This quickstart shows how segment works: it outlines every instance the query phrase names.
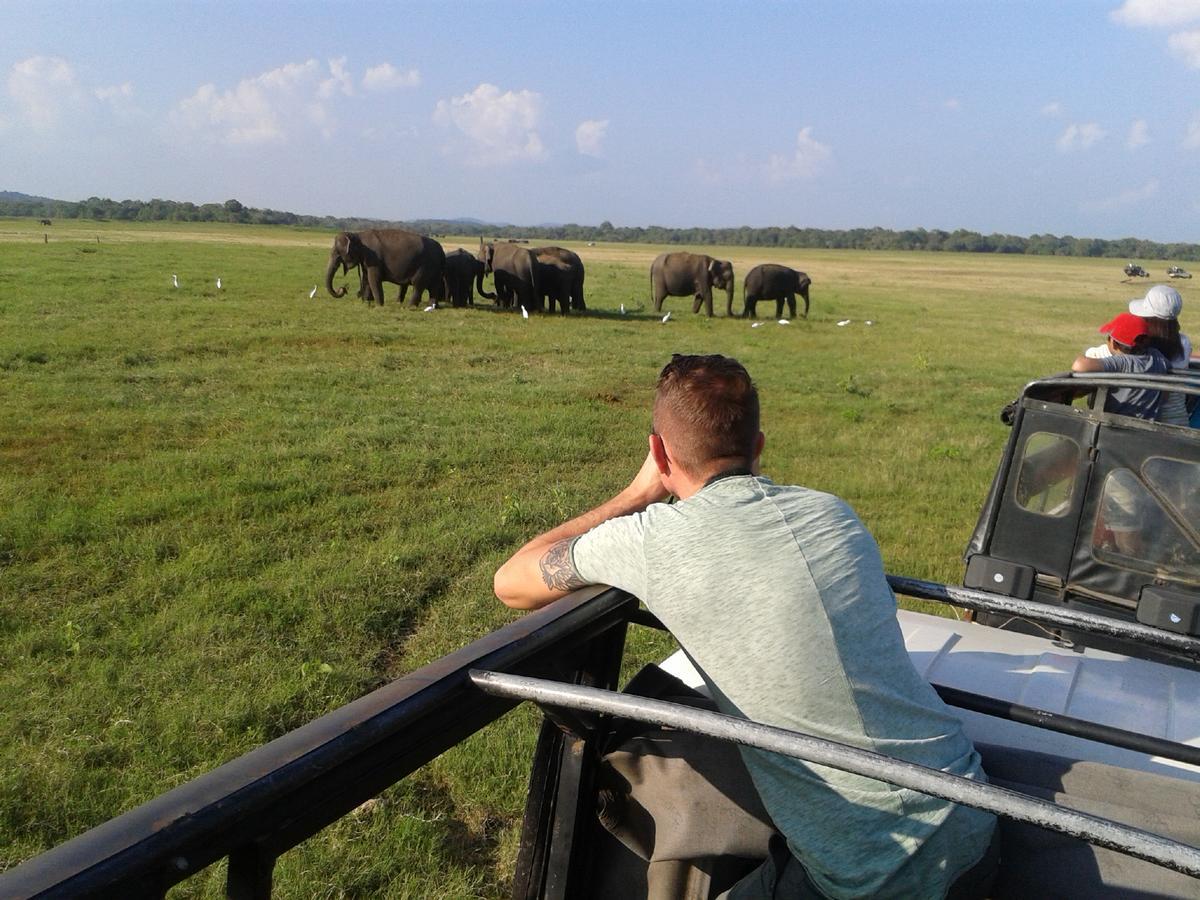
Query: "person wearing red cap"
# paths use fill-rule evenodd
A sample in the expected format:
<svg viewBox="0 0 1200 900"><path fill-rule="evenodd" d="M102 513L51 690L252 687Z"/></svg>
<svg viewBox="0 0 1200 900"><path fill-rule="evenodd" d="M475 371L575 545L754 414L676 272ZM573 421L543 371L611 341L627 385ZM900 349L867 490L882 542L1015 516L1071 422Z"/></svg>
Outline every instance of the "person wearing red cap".
<svg viewBox="0 0 1200 900"><path fill-rule="evenodd" d="M1129 374L1165 374L1170 370L1164 356L1151 345L1146 320L1129 312L1122 312L1099 329L1107 336L1107 347L1111 355L1099 358L1085 354L1077 357L1071 366L1073 372L1115 372ZM1152 420L1157 418L1162 399L1162 391L1147 389L1119 388L1108 392L1105 407L1106 412Z"/></svg>

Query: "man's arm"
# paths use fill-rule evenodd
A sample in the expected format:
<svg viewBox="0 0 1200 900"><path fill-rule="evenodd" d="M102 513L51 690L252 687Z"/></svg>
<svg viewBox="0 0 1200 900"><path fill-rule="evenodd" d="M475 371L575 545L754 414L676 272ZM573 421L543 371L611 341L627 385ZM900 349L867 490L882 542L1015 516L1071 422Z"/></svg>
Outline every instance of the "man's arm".
<svg viewBox="0 0 1200 900"><path fill-rule="evenodd" d="M1105 371L1106 367L1103 358L1098 358L1081 355L1075 359L1071 367L1073 372L1096 372Z"/></svg>
<svg viewBox="0 0 1200 900"><path fill-rule="evenodd" d="M571 540L607 520L643 511L650 504L666 499L668 493L664 487L654 457L649 453L639 472L628 486L615 496L599 506L531 540L519 550L494 574L494 590L497 597L508 606L519 609L538 609L585 585L574 568L571 557Z"/></svg>

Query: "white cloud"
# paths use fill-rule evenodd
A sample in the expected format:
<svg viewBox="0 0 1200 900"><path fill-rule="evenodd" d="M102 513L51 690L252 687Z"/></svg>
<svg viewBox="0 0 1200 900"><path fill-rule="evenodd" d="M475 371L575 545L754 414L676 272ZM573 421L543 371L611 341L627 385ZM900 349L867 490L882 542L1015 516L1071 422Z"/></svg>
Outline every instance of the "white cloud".
<svg viewBox="0 0 1200 900"><path fill-rule="evenodd" d="M93 96L102 104L106 105L112 112L121 117L128 117L140 112L137 108L134 101L135 91L132 83L126 82L119 85L105 86L92 89Z"/></svg>
<svg viewBox="0 0 1200 900"><path fill-rule="evenodd" d="M26 121L35 130L44 132L52 129L71 112L84 104L86 94L79 88L74 71L67 61L58 57L36 56L14 64L7 81L8 92Z"/></svg>
<svg viewBox="0 0 1200 900"><path fill-rule="evenodd" d="M327 67L312 59L302 63L288 64L240 82L233 89L220 91L212 84L203 85L191 96L180 102L169 116L173 133L231 145L255 145L283 141L306 129L315 127L326 137L331 136L336 123L328 102L335 93L352 94L352 84L342 59L331 60Z"/></svg>
<svg viewBox="0 0 1200 900"><path fill-rule="evenodd" d="M111 102L123 99L127 99L133 97L133 85L129 81L119 85L96 88L92 92L100 101Z"/></svg>
<svg viewBox="0 0 1200 900"><path fill-rule="evenodd" d="M1191 68L1200 69L1200 30L1192 30L1172 34L1168 39L1168 48L1173 55L1181 59Z"/></svg>
<svg viewBox="0 0 1200 900"><path fill-rule="evenodd" d="M603 143L605 138L609 120L585 120L576 128L575 135L577 149L580 154L599 158L603 156Z"/></svg>
<svg viewBox="0 0 1200 900"><path fill-rule="evenodd" d="M765 168L766 177L772 182L776 182L813 177L821 171L832 157L832 151L830 147L815 140L812 136L812 126L807 126L798 131L795 149L791 156L775 154L771 156Z"/></svg>
<svg viewBox="0 0 1200 900"><path fill-rule="evenodd" d="M1200 0L1126 0L1121 6L1110 14L1111 19L1120 24L1133 27L1171 27L1200 19Z"/></svg>
<svg viewBox="0 0 1200 900"><path fill-rule="evenodd" d="M952 97L945 100L942 105L946 109L952 111L958 111L961 107L961 101L957 98Z"/></svg>
<svg viewBox="0 0 1200 900"><path fill-rule="evenodd" d="M1184 147L1190 149L1200 149L1200 115L1192 120L1188 127L1186 136L1183 142Z"/></svg>
<svg viewBox="0 0 1200 900"><path fill-rule="evenodd" d="M1147 144L1150 140L1148 132L1148 127L1145 120L1139 119L1134 121L1131 125L1126 144L1129 149L1136 149Z"/></svg>
<svg viewBox="0 0 1200 900"><path fill-rule="evenodd" d="M1056 146L1061 153L1067 153L1077 150L1087 150L1105 137L1107 133L1097 123L1085 123L1083 124L1069 124L1056 142Z"/></svg>
<svg viewBox="0 0 1200 900"><path fill-rule="evenodd" d="M1159 183L1157 179L1151 179L1141 187L1127 189L1114 196L1109 197L1083 203L1081 207L1084 211L1093 212L1102 212L1137 205L1157 195L1159 191Z"/></svg>
<svg viewBox="0 0 1200 900"><path fill-rule="evenodd" d="M1059 117L1062 113L1062 106L1057 100L1046 104L1041 108L1040 113L1041 115L1049 117Z"/></svg>
<svg viewBox="0 0 1200 900"><path fill-rule="evenodd" d="M467 160L470 164L508 163L522 160L535 161L544 159L547 155L538 131L541 114L542 98L540 94L526 90L501 92L496 85L482 83L472 92L447 100L439 100L434 111L434 121L444 127L452 127L468 139L470 145Z"/></svg>
<svg viewBox="0 0 1200 900"><path fill-rule="evenodd" d="M366 91L386 91L420 86L421 78L418 69L412 69L402 72L389 63L385 62L366 70L361 84Z"/></svg>
<svg viewBox="0 0 1200 900"><path fill-rule="evenodd" d="M350 96L354 95L353 80L346 67L346 57L339 57L328 61L330 77L321 80L317 90L317 97L323 100L332 98L338 91L345 96Z"/></svg>
<svg viewBox="0 0 1200 900"><path fill-rule="evenodd" d="M726 179L721 169L716 165L702 158L697 158L693 164L693 174L700 181L705 184L714 186L724 183Z"/></svg>

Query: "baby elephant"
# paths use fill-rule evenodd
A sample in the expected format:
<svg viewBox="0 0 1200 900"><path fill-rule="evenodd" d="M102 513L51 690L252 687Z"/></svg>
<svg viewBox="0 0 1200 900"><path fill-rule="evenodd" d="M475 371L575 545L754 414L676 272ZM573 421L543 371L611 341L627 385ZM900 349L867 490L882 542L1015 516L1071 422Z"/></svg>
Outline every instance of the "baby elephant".
<svg viewBox="0 0 1200 900"><path fill-rule="evenodd" d="M804 317L807 317L809 309L809 288L812 281L807 274L779 264L761 264L750 270L744 281L744 304L743 317L756 318L756 305L759 300L776 300L776 318L782 317L784 302L788 305L790 316L794 318L796 314L796 301L795 297L798 293L804 300Z"/></svg>

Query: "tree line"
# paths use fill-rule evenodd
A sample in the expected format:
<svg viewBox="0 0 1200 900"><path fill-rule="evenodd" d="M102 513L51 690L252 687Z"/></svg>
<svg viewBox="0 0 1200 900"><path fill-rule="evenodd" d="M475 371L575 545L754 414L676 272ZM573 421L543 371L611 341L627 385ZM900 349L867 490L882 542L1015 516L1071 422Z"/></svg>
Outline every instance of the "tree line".
<svg viewBox="0 0 1200 900"><path fill-rule="evenodd" d="M473 237L524 238L540 241L592 241L666 244L848 249L884 251L906 250L1195 261L1200 260L1200 243L1162 243L1129 237L1112 240L1049 234L1019 235L921 228L900 230L880 228L825 229L790 226L709 228L676 228L657 225L618 227L606 220L597 226L573 224L533 226L498 225L469 220L422 219L402 221L306 215L244 206L238 200L200 204L159 199L118 201L97 197L71 202L12 194L0 194L0 216L127 221L211 222L356 230L374 227L406 227L429 234L452 234Z"/></svg>

